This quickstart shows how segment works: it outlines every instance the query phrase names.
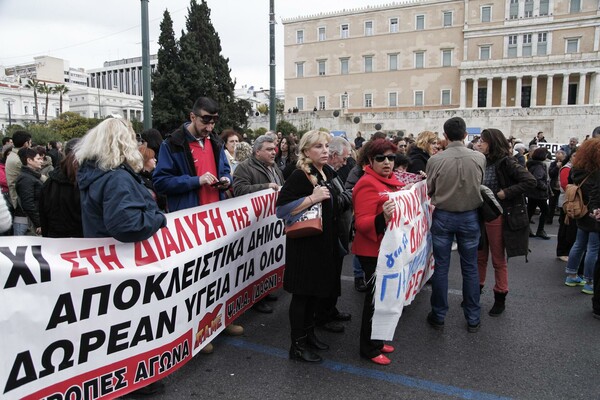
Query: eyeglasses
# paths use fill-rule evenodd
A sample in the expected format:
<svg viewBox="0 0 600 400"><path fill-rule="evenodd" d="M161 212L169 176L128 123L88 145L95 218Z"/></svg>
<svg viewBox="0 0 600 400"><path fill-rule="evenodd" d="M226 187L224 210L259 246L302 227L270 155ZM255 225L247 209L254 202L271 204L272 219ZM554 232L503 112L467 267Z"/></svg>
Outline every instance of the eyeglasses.
<svg viewBox="0 0 600 400"><path fill-rule="evenodd" d="M389 155L378 155L374 156L374 160L377 162L384 162L386 158L389 162L394 162L395 160L395 155L393 154Z"/></svg>
<svg viewBox="0 0 600 400"><path fill-rule="evenodd" d="M201 115L197 114L194 112L193 114L198 118L200 119L203 124L208 124L212 123L215 124L218 122L219 118L219 116L217 115Z"/></svg>

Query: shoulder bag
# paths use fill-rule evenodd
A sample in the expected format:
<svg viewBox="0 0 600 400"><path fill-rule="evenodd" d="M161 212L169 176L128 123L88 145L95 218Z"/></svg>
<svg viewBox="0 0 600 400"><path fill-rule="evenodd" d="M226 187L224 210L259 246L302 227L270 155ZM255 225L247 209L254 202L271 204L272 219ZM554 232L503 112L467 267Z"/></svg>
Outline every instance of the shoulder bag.
<svg viewBox="0 0 600 400"><path fill-rule="evenodd" d="M297 218L295 222L286 225L285 230L286 236L293 239L319 235L323 232L322 223L322 204L319 202L303 210ZM310 177L305 173L310 183Z"/></svg>

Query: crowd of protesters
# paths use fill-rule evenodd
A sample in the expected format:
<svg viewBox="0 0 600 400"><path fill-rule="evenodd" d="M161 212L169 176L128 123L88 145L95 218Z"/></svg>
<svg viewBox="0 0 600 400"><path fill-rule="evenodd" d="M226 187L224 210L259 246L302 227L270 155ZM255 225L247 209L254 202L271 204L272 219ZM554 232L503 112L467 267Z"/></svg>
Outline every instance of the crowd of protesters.
<svg viewBox="0 0 600 400"><path fill-rule="evenodd" d="M0 233L7 235L38 235L57 238L78 237L112 237L125 243L148 239L166 223L165 213L212 203L266 189L278 190L277 215L291 226L307 210L319 205L323 223L321 235L286 239L286 263L284 289L292 294L289 312L291 342L289 358L306 362L321 362L319 351L330 348L317 337L315 328L341 333L351 316L335 307L341 292L341 268L345 255L353 257L354 289L365 294L358 347L361 356L379 365L388 365L393 347L370 337L377 256L387 223L395 211L389 193L409 188L404 178L427 179L428 193L434 206L431 229L435 269L432 278L431 310L426 319L433 329L442 330L448 307L448 272L453 244L459 252L464 287L462 307L469 333L480 330L480 296L486 281L489 255L494 273L494 304L487 314L498 318L506 309L508 291L508 259L529 254L529 238L551 239L544 230L558 212L557 258L566 263L564 284L593 296L593 317L600 319L600 293L594 281L599 279L600 207L600 127L580 145L575 137L552 155L545 146L544 132L539 132L527 147L519 140L507 137L498 129L489 128L467 143L466 123L458 116L445 122L442 134L430 131L391 137L379 131L369 137L359 132L354 142L319 131L307 131L300 139L269 131L251 143L231 128L218 135L213 130L219 118L219 105L213 100L202 96L194 104L187 122L164 138L154 129L136 136L129 122L119 118L106 119L80 139L69 140L63 149L61 143L51 142L47 147L33 145L29 132L17 130L9 141L4 139L0 161ZM568 221L562 208L567 184L579 184L590 213L575 221ZM490 220L481 218L482 185L489 188L504 211ZM271 295L253 307L256 312L271 313L277 296ZM516 227L507 214L522 210L525 223ZM242 335L244 328L234 323L226 327L225 334ZM142 393L152 393L164 386L159 381L142 389ZM529 228L538 207L539 217L536 233ZM211 343L202 352L213 352Z"/></svg>

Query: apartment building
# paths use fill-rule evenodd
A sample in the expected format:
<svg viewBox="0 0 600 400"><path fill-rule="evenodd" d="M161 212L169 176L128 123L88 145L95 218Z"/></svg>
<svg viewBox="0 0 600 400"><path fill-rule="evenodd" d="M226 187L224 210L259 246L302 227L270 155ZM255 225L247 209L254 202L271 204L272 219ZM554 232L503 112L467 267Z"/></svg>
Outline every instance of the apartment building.
<svg viewBox="0 0 600 400"><path fill-rule="evenodd" d="M341 110L345 113L466 109L494 109L579 106L600 105L600 1L595 0L416 0L407 2L284 19L285 107L307 111L320 110Z"/></svg>
<svg viewBox="0 0 600 400"><path fill-rule="evenodd" d="M142 57L129 58L104 62L103 68L92 69L88 70L89 75L88 84L89 87L116 91L130 95L143 96L142 71ZM151 73L153 73L158 63L158 59L157 55L150 55L150 65Z"/></svg>

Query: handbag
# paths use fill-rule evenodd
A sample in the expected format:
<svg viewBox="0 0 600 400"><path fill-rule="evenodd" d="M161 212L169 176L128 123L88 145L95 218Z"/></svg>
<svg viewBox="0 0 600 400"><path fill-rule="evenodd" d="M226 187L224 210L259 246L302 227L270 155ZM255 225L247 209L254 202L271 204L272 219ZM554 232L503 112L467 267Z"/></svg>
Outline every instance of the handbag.
<svg viewBox="0 0 600 400"><path fill-rule="evenodd" d="M322 210L321 203L316 203L302 211L301 215L298 220L286 226L285 229L286 236L294 239L318 235L322 233L322 215L321 217Z"/></svg>
<svg viewBox="0 0 600 400"><path fill-rule="evenodd" d="M503 209L497 200L493 192L488 187L484 185L480 185L480 192L483 199L483 203L480 207L480 212L482 217L486 222L490 222L496 219L503 214Z"/></svg>
<svg viewBox="0 0 600 400"><path fill-rule="evenodd" d="M290 223L285 226L285 232L287 237L293 239L319 235L323 233L322 222L322 204L319 202L303 210L294 222ZM310 183L310 177L305 173Z"/></svg>

